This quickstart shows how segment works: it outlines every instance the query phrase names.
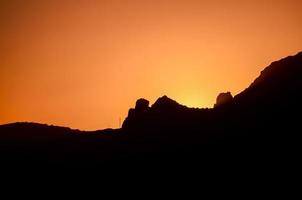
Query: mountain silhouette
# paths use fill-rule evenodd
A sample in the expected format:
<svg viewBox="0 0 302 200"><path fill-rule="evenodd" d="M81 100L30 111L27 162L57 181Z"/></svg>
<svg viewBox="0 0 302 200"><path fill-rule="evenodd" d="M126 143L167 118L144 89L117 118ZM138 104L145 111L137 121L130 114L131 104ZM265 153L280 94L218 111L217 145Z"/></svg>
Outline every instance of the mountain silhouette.
<svg viewBox="0 0 302 200"><path fill-rule="evenodd" d="M2 158L13 159L18 161L70 162L80 163L85 162L97 162L146 159L156 161L169 159L180 160L185 159L200 160L200 158L210 157L214 158L233 155L236 159L254 156L265 159L266 156L278 158L285 154L289 157L295 155L299 146L301 127L300 123L302 95L302 52L294 56L290 56L274 62L263 70L258 78L244 91L233 97L230 92L222 93L218 95L214 108L207 109L190 108L180 104L166 96L160 97L153 105L149 106L149 101L142 98L137 101L135 107L130 109L121 129L111 129L87 132L65 128L32 123L14 123L0 126L0 151Z"/></svg>

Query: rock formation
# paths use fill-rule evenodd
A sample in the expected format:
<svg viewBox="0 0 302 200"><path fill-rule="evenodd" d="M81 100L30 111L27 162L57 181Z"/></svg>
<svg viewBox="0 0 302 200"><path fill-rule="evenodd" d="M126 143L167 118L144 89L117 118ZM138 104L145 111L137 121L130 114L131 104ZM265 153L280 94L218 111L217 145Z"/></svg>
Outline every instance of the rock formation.
<svg viewBox="0 0 302 200"><path fill-rule="evenodd" d="M232 101L233 99L233 97L231 93L229 92L225 92L227 93L221 93L217 96L216 101L216 105L215 103L214 107L218 107L219 106L227 103Z"/></svg>
<svg viewBox="0 0 302 200"><path fill-rule="evenodd" d="M144 112L148 110L149 108L149 101L145 99L141 98L136 101L135 111L140 112Z"/></svg>
<svg viewBox="0 0 302 200"><path fill-rule="evenodd" d="M135 109L131 108L129 110L128 115L124 122L122 126L123 128L127 128L131 125L135 124L136 125L140 124L144 118L144 116L146 116L150 108L149 105L149 101L145 99L141 98L136 101Z"/></svg>

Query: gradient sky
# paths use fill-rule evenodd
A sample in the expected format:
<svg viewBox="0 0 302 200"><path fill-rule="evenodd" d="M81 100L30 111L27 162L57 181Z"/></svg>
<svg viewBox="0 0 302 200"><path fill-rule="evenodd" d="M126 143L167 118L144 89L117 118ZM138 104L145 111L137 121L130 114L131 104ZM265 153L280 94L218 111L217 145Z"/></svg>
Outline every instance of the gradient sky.
<svg viewBox="0 0 302 200"><path fill-rule="evenodd" d="M72 127L87 130L101 129L109 127L118 127L120 116L123 120L130 107L134 106L136 99L143 97L153 102L162 95L167 95L180 103L193 107L212 107L219 92L230 91L237 94L248 86L259 74L262 69L273 61L302 50L302 0L254 0L246 1L224 0L192 0L174 1L147 0L93 1L87 0L61 1L32 1L0 0L0 124L21 121L31 121Z"/></svg>

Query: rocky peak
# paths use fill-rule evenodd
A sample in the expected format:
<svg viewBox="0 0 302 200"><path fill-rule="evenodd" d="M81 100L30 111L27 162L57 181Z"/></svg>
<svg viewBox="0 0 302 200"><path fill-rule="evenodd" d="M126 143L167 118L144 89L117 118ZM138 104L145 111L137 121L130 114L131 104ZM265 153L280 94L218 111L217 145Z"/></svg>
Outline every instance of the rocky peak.
<svg viewBox="0 0 302 200"><path fill-rule="evenodd" d="M177 108L181 106L180 104L179 104L175 101L171 99L165 95L157 99L157 101L150 107L154 110L167 110Z"/></svg>
<svg viewBox="0 0 302 200"><path fill-rule="evenodd" d="M141 98L137 100L136 103L135 110L138 111L145 111L149 109L149 101L145 99Z"/></svg>
<svg viewBox="0 0 302 200"><path fill-rule="evenodd" d="M225 104L233 100L233 96L232 96L231 92L224 92L226 93L221 93L217 96L216 100L216 104L213 106L215 107Z"/></svg>
<svg viewBox="0 0 302 200"><path fill-rule="evenodd" d="M130 108L128 114L128 115L123 123L122 127L124 128L128 128L132 126L139 126L148 114L150 109L149 105L149 101L145 99L141 98L136 101L136 103L135 108Z"/></svg>

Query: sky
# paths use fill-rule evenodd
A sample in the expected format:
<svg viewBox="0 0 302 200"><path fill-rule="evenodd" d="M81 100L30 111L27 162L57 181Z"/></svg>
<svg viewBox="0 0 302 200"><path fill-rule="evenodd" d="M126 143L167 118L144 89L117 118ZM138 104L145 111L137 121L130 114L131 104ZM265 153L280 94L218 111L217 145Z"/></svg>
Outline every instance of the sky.
<svg viewBox="0 0 302 200"><path fill-rule="evenodd" d="M296 0L168 0L60 0L42 1L0 0L0 124L23 121L44 123L70 127L83 130L93 130L119 127L119 118L124 119L127 115L129 108L134 106L137 99L142 97L148 99L151 104L159 97L165 95L189 107L212 107L219 92L229 91L236 95L246 88L259 75L261 71L273 61L302 51L302 0Z"/></svg>

